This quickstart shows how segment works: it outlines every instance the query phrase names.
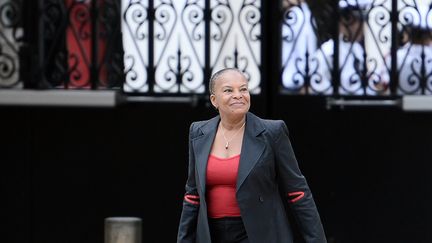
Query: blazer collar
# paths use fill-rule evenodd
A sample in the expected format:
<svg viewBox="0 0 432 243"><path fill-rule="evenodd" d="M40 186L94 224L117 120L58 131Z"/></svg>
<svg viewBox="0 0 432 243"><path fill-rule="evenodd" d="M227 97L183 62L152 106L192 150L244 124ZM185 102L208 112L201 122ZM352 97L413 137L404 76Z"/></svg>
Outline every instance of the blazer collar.
<svg viewBox="0 0 432 243"><path fill-rule="evenodd" d="M242 144L236 190L238 191L241 186L258 160L265 148L265 142L258 136L265 130L259 118L252 113L248 112L246 116L246 122L244 135ZM198 128L201 132L199 136L193 139L193 143L196 162L196 167L202 195L205 195L206 174L207 162L220 120L220 116L219 115L207 121L207 122Z"/></svg>
<svg viewBox="0 0 432 243"><path fill-rule="evenodd" d="M253 168L258 161L265 148L265 143L263 139L260 135L265 129L261 121L258 117L251 113L247 113L245 130L243 139L239 166L237 180L236 191L238 191L247 177L250 173Z"/></svg>
<svg viewBox="0 0 432 243"><path fill-rule="evenodd" d="M219 115L204 123L201 127L197 128L200 130L200 135L192 140L193 144L193 149L195 157L195 161L198 178L199 188L201 191L201 195L205 195L206 175L207 162L216 133L218 124L219 124L220 117Z"/></svg>

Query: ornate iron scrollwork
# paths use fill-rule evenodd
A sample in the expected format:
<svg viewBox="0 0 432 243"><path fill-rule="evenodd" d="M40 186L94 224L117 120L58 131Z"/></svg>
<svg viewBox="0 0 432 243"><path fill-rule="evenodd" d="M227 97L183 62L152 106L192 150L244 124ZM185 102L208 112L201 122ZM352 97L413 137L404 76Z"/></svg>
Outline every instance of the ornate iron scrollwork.
<svg viewBox="0 0 432 243"><path fill-rule="evenodd" d="M12 0L0 0L0 72L0 87L3 88L22 87L22 83L19 76L20 63L19 62L19 49L22 43L23 30L21 26L22 19L22 15L21 11L22 1Z"/></svg>
<svg viewBox="0 0 432 243"><path fill-rule="evenodd" d="M252 92L259 93L260 73L261 26L260 1L256 0L235 1L219 0L210 0L208 7L205 0L186 0L178 1L166 0L144 1L131 0L123 2L122 13L123 44L125 52L125 65L126 81L124 87L125 91L130 92L171 93L205 93L205 81L209 73L205 74L204 70L213 70L230 66L237 66L243 70L250 79L250 85Z"/></svg>
<svg viewBox="0 0 432 243"><path fill-rule="evenodd" d="M155 58L155 81L154 92L159 93L202 93L205 91L204 84L204 40L204 24L200 22L204 17L204 1L188 0L182 1L155 1Z"/></svg>
<svg viewBox="0 0 432 243"><path fill-rule="evenodd" d="M282 82L283 86L288 92L295 93L307 93L311 91L318 92L322 77L317 71L319 66L325 64L319 63L318 59L313 56L318 44L315 32L315 20L311 14L311 11L306 2L293 2L287 2L282 21L282 56ZM311 90L307 89L310 85Z"/></svg>
<svg viewBox="0 0 432 243"><path fill-rule="evenodd" d="M399 80L397 91L400 94L432 94L431 86L432 74L432 68L430 64L432 63L432 37L430 33L432 25L431 19L432 15L432 10L430 5L426 5L420 1L406 1L404 0L399 8L399 27L402 36L401 40L402 44L397 50L397 71Z"/></svg>
<svg viewBox="0 0 432 243"><path fill-rule="evenodd" d="M337 46L333 42L338 39L334 36L325 42L312 54L307 42L298 41L305 29L313 25L315 17L311 16L309 21L309 11L306 2L315 4L311 1L297 0L284 1L286 7L282 20L282 79L283 91L298 94L318 94L331 95L335 94L348 95L432 94L431 90L432 78L432 36L430 32L432 25L432 11L430 3L417 0L379 0L361 1L346 1L344 7L339 5L338 31L340 34ZM306 50L295 56L295 52L306 46ZM336 49L339 54L336 61L334 55ZM338 64L337 70L332 66Z"/></svg>
<svg viewBox="0 0 432 243"><path fill-rule="evenodd" d="M141 92L148 92L149 87L148 84L148 72L149 58L147 50L148 50L149 38L148 32L149 24L149 12L148 1L132 0L130 1L122 1L122 33L124 54L125 76L124 90L128 92L136 91Z"/></svg>
<svg viewBox="0 0 432 243"><path fill-rule="evenodd" d="M39 41L42 48L40 53L42 80L40 87L86 89L118 87L122 83L123 75L122 52L121 48L119 23L120 7L120 0L105 0L101 1L83 0L41 0L41 5L39 20L42 27Z"/></svg>
<svg viewBox="0 0 432 243"><path fill-rule="evenodd" d="M211 58L211 69L215 71L222 68L229 67L235 67L240 69L244 72L248 79L250 92L258 95L261 91L260 87L261 77L261 1L254 0L234 1L223 1L213 0L211 3L212 14L211 27L211 53L216 53Z"/></svg>

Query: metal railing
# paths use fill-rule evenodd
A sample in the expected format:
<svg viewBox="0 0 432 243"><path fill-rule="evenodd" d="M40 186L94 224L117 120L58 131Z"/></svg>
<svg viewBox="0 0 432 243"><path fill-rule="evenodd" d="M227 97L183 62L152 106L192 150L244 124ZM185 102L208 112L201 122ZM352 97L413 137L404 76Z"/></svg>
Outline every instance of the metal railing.
<svg viewBox="0 0 432 243"><path fill-rule="evenodd" d="M208 91L207 81L212 72L222 67L238 67L249 77L251 93L261 94L264 78L280 87L277 94L340 96L397 97L404 95L430 95L432 91L432 63L431 10L430 1L372 0L366 5L361 4L368 1L347 0L344 6L339 3L346 1L316 0L244 1L197 0L193 1L145 0L40 0L36 1L0 0L0 88L57 89L86 89L120 90L131 97L132 102L149 101L132 96L139 95L159 97L187 97L193 95L206 95ZM280 13L276 18L262 12L275 8ZM279 39L280 47L272 46L274 38ZM270 95L276 95L272 89L264 89ZM280 66L277 76L274 67L275 63ZM269 28L266 33L271 35L263 35L263 28ZM280 25L273 23L274 18L278 20Z"/></svg>
<svg viewBox="0 0 432 243"><path fill-rule="evenodd" d="M432 66L428 63L432 62L432 37L431 33L432 21L431 1L425 0L378 0L360 1L356 0L322 1L284 0L282 23L282 68L281 75L282 85L281 92L291 94L308 94L332 96L346 95L363 96L379 96L422 95L432 94Z"/></svg>

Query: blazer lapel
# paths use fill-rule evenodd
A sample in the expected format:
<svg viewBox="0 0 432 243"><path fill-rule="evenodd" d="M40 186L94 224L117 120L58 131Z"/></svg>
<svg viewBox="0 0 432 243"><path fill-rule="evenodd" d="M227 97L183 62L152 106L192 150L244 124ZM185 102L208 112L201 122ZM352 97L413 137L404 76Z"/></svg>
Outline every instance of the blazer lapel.
<svg viewBox="0 0 432 243"><path fill-rule="evenodd" d="M198 176L198 179L202 195L205 195L206 175L207 162L216 133L218 123L220 118L216 116L197 129L201 129L202 135L197 137L193 139L193 152L194 150L196 168Z"/></svg>
<svg viewBox="0 0 432 243"><path fill-rule="evenodd" d="M245 130L243 140L240 160L238 172L236 191L238 191L241 186L257 162L263 152L265 147L265 143L258 136L265 130L261 123L257 117L251 113L247 113Z"/></svg>

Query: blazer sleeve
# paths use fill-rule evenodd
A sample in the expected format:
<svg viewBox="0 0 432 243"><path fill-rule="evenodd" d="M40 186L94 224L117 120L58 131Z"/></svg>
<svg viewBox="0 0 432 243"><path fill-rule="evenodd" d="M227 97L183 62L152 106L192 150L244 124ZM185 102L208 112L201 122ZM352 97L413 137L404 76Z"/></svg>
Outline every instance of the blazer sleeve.
<svg viewBox="0 0 432 243"><path fill-rule="evenodd" d="M192 144L192 135L194 131L194 123L192 123L190 128L189 135L189 155L188 176L185 187L185 192L183 200L183 206L179 224L178 234L177 239L177 243L195 243L196 235L197 220L200 202L199 197L197 190L195 178L195 161Z"/></svg>
<svg viewBox="0 0 432 243"><path fill-rule="evenodd" d="M277 137L275 141L275 156L279 181L280 185L297 222L302 235L304 239L307 243L325 243L326 239L320 217L310 190L305 177L301 173L288 136L288 129L283 121L279 121L278 128Z"/></svg>

